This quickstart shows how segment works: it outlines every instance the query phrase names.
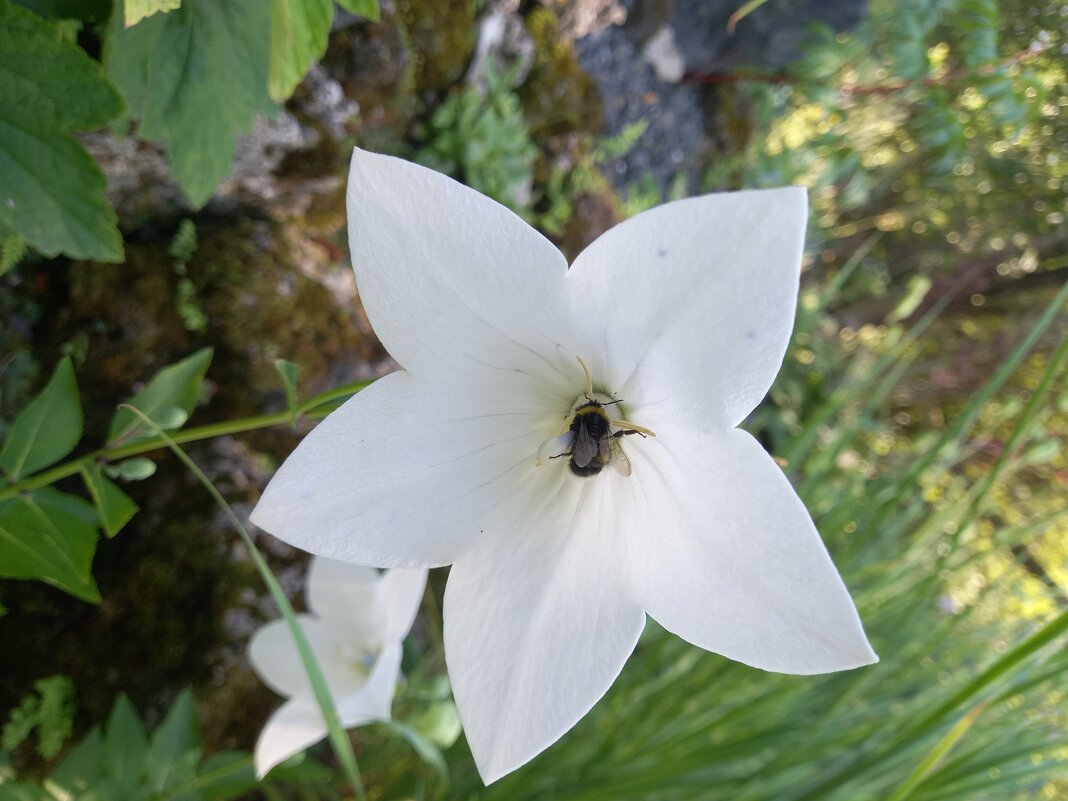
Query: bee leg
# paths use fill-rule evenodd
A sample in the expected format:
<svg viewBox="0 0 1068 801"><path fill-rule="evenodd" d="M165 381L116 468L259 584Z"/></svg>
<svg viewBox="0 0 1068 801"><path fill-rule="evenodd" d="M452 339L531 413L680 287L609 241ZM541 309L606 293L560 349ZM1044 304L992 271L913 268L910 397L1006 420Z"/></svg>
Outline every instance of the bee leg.
<svg viewBox="0 0 1068 801"><path fill-rule="evenodd" d="M643 438L648 437L654 437L657 435L652 430L645 427L622 420L610 420L610 425L616 429L622 429L613 432L613 436L617 437L626 434L640 434Z"/></svg>

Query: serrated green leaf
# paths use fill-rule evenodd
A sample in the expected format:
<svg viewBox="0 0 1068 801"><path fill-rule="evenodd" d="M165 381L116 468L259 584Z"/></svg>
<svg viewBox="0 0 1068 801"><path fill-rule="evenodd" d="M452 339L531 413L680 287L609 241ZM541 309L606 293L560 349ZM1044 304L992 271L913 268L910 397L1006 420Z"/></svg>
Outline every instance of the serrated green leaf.
<svg viewBox="0 0 1068 801"><path fill-rule="evenodd" d="M27 251L27 243L17 232L10 230L0 236L0 276L4 275L19 263Z"/></svg>
<svg viewBox="0 0 1068 801"><path fill-rule="evenodd" d="M105 741L105 764L108 775L124 797L130 796L144 778L149 747L143 724L129 699L124 695L120 695L114 706L106 728Z"/></svg>
<svg viewBox="0 0 1068 801"><path fill-rule="evenodd" d="M189 415L196 404L200 384L210 364L213 353L212 348L205 348L176 363L163 368L151 379L147 386L127 402L160 424L176 421L171 408L179 409ZM108 443L119 440L129 441L146 435L144 428L135 415L128 409L119 409L113 418L108 432Z"/></svg>
<svg viewBox="0 0 1068 801"><path fill-rule="evenodd" d="M100 521L105 533L108 538L114 537L129 521L138 510L137 505L116 485L105 476L97 464L83 466L82 475L87 488L96 506Z"/></svg>
<svg viewBox="0 0 1068 801"><path fill-rule="evenodd" d="M179 9L182 0L126 0L125 5L124 20L126 27L132 26L144 19L158 13L165 13Z"/></svg>
<svg viewBox="0 0 1068 801"><path fill-rule="evenodd" d="M52 488L44 488L34 492L33 496L38 504L50 510L54 509L63 514L74 518L90 526L97 527L99 523L99 518L93 505L79 496L59 491Z"/></svg>
<svg viewBox="0 0 1068 801"><path fill-rule="evenodd" d="M13 481L52 464L70 452L78 442L82 431L82 414L73 367L69 357L64 357L57 366L47 385L16 418L0 452L0 466Z"/></svg>
<svg viewBox="0 0 1068 801"><path fill-rule="evenodd" d="M114 213L104 195L105 179L97 164L69 132L98 128L123 112L122 99L103 74L100 65L75 46L62 41L55 26L5 0L0 0L0 173L4 179L0 197L0 228L12 229L41 252L52 257L62 252L74 258L121 261L122 244Z"/></svg>
<svg viewBox="0 0 1068 801"><path fill-rule="evenodd" d="M87 601L96 602L100 600L99 592L90 572L97 539L95 525L85 519L84 508L73 501L80 501L93 514L92 507L83 501L50 488L44 488L33 493L0 503L0 576L11 578L27 578L43 580Z"/></svg>
<svg viewBox="0 0 1068 801"><path fill-rule="evenodd" d="M354 14L375 22L380 21L380 10L378 0L338 0L338 5Z"/></svg>
<svg viewBox="0 0 1068 801"><path fill-rule="evenodd" d="M37 723L38 743L37 751L44 758L50 760L57 755L71 733L76 706L74 688L70 679L62 675L55 675L35 681L34 688L40 697L39 718Z"/></svg>
<svg viewBox="0 0 1068 801"><path fill-rule="evenodd" d="M325 52L334 14L334 3L330 0L271 0L271 42L269 76L270 95L276 101L282 102L289 97L313 64L317 62Z"/></svg>
<svg viewBox="0 0 1068 801"><path fill-rule="evenodd" d="M149 17L134 27L123 29L116 19L111 25L104 57L108 74L126 97L133 115L140 118L139 137L166 144L174 173L196 208L204 205L230 169L237 134L250 128L256 113L274 109L268 94L271 6L261 0L186 0L175 12Z"/></svg>
<svg viewBox="0 0 1068 801"><path fill-rule="evenodd" d="M154 475L157 469L155 463L144 457L137 457L122 461L114 465L110 465L104 469L110 477L129 481L137 481L144 480Z"/></svg>
<svg viewBox="0 0 1068 801"><path fill-rule="evenodd" d="M148 784L155 792L162 792L193 776L200 757L200 740L196 715L191 693L185 689L178 697L157 729L153 733L150 747L146 760Z"/></svg>

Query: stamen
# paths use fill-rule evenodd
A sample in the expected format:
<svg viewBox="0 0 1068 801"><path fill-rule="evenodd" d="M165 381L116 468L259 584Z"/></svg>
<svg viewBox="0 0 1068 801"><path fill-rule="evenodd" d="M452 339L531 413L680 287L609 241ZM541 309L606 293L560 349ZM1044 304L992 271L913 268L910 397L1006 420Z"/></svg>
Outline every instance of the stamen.
<svg viewBox="0 0 1068 801"><path fill-rule="evenodd" d="M634 431L644 436L656 437L655 432L648 428L622 420L613 419L609 421L612 427L618 429L626 429Z"/></svg>
<svg viewBox="0 0 1068 801"><path fill-rule="evenodd" d="M586 390L585 395L587 399L593 399L593 387L590 373L585 363L580 357L576 356L584 372L586 381Z"/></svg>

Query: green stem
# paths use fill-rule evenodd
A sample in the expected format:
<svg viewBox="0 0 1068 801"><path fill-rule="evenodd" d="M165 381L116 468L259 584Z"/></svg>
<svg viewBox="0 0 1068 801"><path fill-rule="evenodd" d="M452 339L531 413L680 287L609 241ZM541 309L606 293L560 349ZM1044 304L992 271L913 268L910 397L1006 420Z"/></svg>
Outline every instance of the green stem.
<svg viewBox="0 0 1068 801"><path fill-rule="evenodd" d="M0 502L53 484L58 481L81 472L83 466L102 461L109 462L147 453L168 446L163 437L153 436L131 443L99 448L85 455L37 473L0 489ZM279 412L203 425L175 432L169 439L181 444L292 423L293 411L285 410ZM297 417L321 418L333 410L331 404L337 400L353 395L373 382L366 380L343 385L319 394L298 405L295 411Z"/></svg>
<svg viewBox="0 0 1068 801"><path fill-rule="evenodd" d="M358 801L368 800L351 742L341 723L335 702L313 649L282 587L241 521L222 495L207 476L185 451L152 420L137 408L124 404L122 408L127 408L154 430L161 441L190 471L208 492L240 536L248 550L253 562L285 620L298 650L305 673L327 727L329 740Z"/></svg>

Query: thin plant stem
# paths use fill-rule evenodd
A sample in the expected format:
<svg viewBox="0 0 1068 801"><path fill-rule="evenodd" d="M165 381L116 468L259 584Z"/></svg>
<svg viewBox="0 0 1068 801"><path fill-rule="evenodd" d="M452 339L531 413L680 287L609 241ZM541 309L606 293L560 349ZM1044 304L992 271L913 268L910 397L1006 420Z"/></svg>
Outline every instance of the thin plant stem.
<svg viewBox="0 0 1068 801"><path fill-rule="evenodd" d="M133 406L123 403L120 407L129 409L156 433L156 437L186 466L208 492L242 538L256 567L285 620L299 652L302 663L329 731L329 739L343 770L359 801L368 801L351 742L341 725L335 704L317 659L284 591L246 529L229 504L207 476L184 450L149 417Z"/></svg>
<svg viewBox="0 0 1068 801"><path fill-rule="evenodd" d="M0 488L0 502L52 484L60 480L80 473L84 466L97 462L111 462L147 453L168 446L163 437L156 436L121 445L102 447L82 456L29 476L8 486ZM292 423L293 411L283 411L192 427L176 432L167 439L177 444L183 444ZM310 398L296 407L296 417L320 418L333 411L333 402L352 395L374 382L366 380L340 386Z"/></svg>

